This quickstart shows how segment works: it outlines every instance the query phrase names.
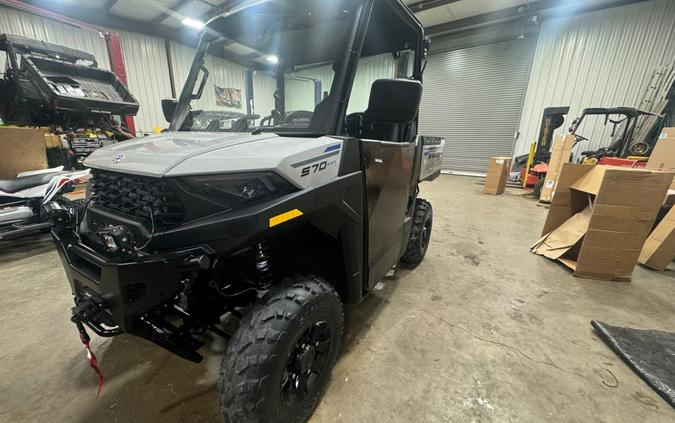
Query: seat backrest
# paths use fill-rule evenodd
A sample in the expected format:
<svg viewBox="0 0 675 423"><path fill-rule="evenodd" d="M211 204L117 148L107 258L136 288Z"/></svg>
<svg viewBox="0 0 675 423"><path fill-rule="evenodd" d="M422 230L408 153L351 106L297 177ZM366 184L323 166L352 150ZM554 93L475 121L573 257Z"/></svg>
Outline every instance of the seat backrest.
<svg viewBox="0 0 675 423"><path fill-rule="evenodd" d="M414 135L415 121L418 113L422 91L422 86L419 81L407 79L382 79L374 81L371 88L368 107L363 116L363 124L362 137L366 138L398 142L409 142Z"/></svg>

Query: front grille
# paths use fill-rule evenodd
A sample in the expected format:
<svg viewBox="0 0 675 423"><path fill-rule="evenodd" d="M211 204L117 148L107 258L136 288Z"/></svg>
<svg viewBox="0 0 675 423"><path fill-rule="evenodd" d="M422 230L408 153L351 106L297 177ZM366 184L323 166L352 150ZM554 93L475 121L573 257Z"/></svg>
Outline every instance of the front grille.
<svg viewBox="0 0 675 423"><path fill-rule="evenodd" d="M92 170L92 181L93 201L97 205L122 214L154 224L158 228L167 228L181 224L185 216L185 210L172 190L169 183L163 179L96 170ZM152 221L150 216L152 212Z"/></svg>

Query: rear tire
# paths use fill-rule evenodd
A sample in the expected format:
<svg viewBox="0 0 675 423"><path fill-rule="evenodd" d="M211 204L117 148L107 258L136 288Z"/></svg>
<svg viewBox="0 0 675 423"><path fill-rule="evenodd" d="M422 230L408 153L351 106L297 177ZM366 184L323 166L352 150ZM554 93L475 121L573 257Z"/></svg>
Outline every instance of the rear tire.
<svg viewBox="0 0 675 423"><path fill-rule="evenodd" d="M404 267L413 268L420 264L426 253L429 243L431 235L433 219L433 211L431 203L419 197L416 201L412 227L409 239L407 244L405 253L401 259L401 263Z"/></svg>
<svg viewBox="0 0 675 423"><path fill-rule="evenodd" d="M341 342L343 327L342 304L337 294L328 283L317 277L296 276L285 280L280 284L271 288L254 306L250 313L245 316L229 344L227 354L222 363L219 378L220 408L226 423L299 423L307 421L317 406L327 385Z"/></svg>

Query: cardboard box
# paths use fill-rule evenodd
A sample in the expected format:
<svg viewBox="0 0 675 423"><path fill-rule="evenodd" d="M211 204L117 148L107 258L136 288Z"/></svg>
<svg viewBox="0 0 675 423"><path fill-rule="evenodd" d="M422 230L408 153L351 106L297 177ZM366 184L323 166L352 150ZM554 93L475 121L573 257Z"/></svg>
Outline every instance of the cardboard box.
<svg viewBox="0 0 675 423"><path fill-rule="evenodd" d="M675 208L674 206L649 236L643 248L639 258L639 263L659 271L663 271L675 258Z"/></svg>
<svg viewBox="0 0 675 423"><path fill-rule="evenodd" d="M563 165L556 192L544 228L542 238L531 248L532 252L558 261L573 270L575 276L616 281L629 281L645 241L673 178L673 173L618 167L577 165L568 163Z"/></svg>
<svg viewBox="0 0 675 423"><path fill-rule="evenodd" d="M647 163L647 169L665 171L675 172L675 128L671 127L672 128L663 128L662 132ZM671 189L675 189L675 180L671 186Z"/></svg>
<svg viewBox="0 0 675 423"><path fill-rule="evenodd" d="M47 168L47 161L44 136L44 129L34 128L12 127L0 127L0 179L14 179L19 172L38 170Z"/></svg>
<svg viewBox="0 0 675 423"><path fill-rule="evenodd" d="M571 133L567 135L557 135L553 143L551 157L549 161L549 168L541 191L540 202L549 203L552 201L555 191L556 186L563 164L568 163L575 138Z"/></svg>
<svg viewBox="0 0 675 423"><path fill-rule="evenodd" d="M506 184L508 180L509 171L511 167L512 157L492 157L489 162L487 175L483 192L487 194L497 195L502 194L505 190Z"/></svg>
<svg viewBox="0 0 675 423"><path fill-rule="evenodd" d="M58 135L52 134L47 132L44 134L45 146L47 149L54 148L63 148L61 137Z"/></svg>

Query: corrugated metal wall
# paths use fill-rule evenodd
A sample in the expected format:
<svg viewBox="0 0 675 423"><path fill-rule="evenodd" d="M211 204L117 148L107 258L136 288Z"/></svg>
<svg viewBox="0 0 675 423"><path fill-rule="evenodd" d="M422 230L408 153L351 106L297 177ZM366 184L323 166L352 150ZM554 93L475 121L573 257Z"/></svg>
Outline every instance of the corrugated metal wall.
<svg viewBox="0 0 675 423"><path fill-rule="evenodd" d="M360 59L348 107L348 113L364 111L367 107L371 85L374 80L385 78L393 78L395 74L395 62L391 53ZM291 78L286 78L286 111L314 110L315 90L313 80L321 81L322 91L330 91L334 75L331 64L300 71L292 75L303 78L308 78L308 80L298 80ZM276 88L276 83L274 77L258 72L254 76L254 99L255 111L263 117L269 115L274 106L273 94Z"/></svg>
<svg viewBox="0 0 675 423"><path fill-rule="evenodd" d="M301 79L298 75L298 79L287 77L285 83L285 98L286 112L298 111L300 110L309 111L313 111L316 105L315 98L315 83L313 78Z"/></svg>
<svg viewBox="0 0 675 423"><path fill-rule="evenodd" d="M201 99L193 102L192 105L193 109L216 110L226 110L246 113L246 108L245 101L246 97L245 92L244 69L243 67L220 58L209 55L205 57L205 65L208 69L210 74ZM180 95L180 92L189 72L196 50L182 44L171 41L171 61L173 69L177 94ZM226 107L217 105L216 101L215 86L222 88L233 88L241 91L241 107Z"/></svg>
<svg viewBox="0 0 675 423"><path fill-rule="evenodd" d="M267 74L260 72L255 72L253 76L253 83L254 113L259 114L261 119L270 115L275 105L273 94L276 88L276 82L275 78Z"/></svg>
<svg viewBox="0 0 675 423"><path fill-rule="evenodd" d="M330 91L334 75L331 64L304 70L292 75L302 78L306 78L310 80L296 80L289 78L286 81L286 111L301 110L313 110L315 105L315 80L320 81L322 91Z"/></svg>
<svg viewBox="0 0 675 423"><path fill-rule="evenodd" d="M165 44L163 39L135 33L120 32L123 53L129 88L141 106L135 120L137 135L152 133L155 128L164 128L168 126L161 109L161 100L165 98L171 98L171 89Z"/></svg>
<svg viewBox="0 0 675 423"><path fill-rule="evenodd" d="M360 59L358 66L348 105L347 113L362 112L367 108L372 83L378 79L395 78L395 72L396 62L391 54L387 53L379 55Z"/></svg>
<svg viewBox="0 0 675 423"><path fill-rule="evenodd" d="M446 137L446 149L442 166L444 170L467 174L485 174L490 157L510 155L512 151L530 68L530 63L535 43L535 38L504 41L433 54L429 56L420 111L420 133Z"/></svg>
<svg viewBox="0 0 675 423"><path fill-rule="evenodd" d="M672 62L675 57L675 0L653 0L632 5L608 9L597 12L542 22L519 128L521 132L514 149L514 155L526 154L531 141L536 138L544 108L551 106L570 106L570 113L561 131L570 127L572 119L580 114L583 108L592 107L636 106L646 87L652 71L659 65ZM592 140L579 146L578 151L596 149L609 144L611 127L603 125L599 117L580 128L580 133Z"/></svg>
<svg viewBox="0 0 675 423"><path fill-rule="evenodd" d="M33 38L66 46L87 52L95 56L101 68L110 69L109 61L104 39L98 32L90 30L80 29L32 14L19 11L15 9L0 6L0 33L5 33ZM4 69L3 63L0 69Z"/></svg>
<svg viewBox="0 0 675 423"><path fill-rule="evenodd" d="M392 55L388 53L380 55L364 58L360 60L351 93L347 113L362 112L367 108L371 85L375 80L385 78L394 78L396 63ZM314 103L314 85L308 81L286 80L287 110L313 110L308 106ZM330 91L334 75L331 64L298 72L296 76L319 80L322 84L322 91Z"/></svg>

